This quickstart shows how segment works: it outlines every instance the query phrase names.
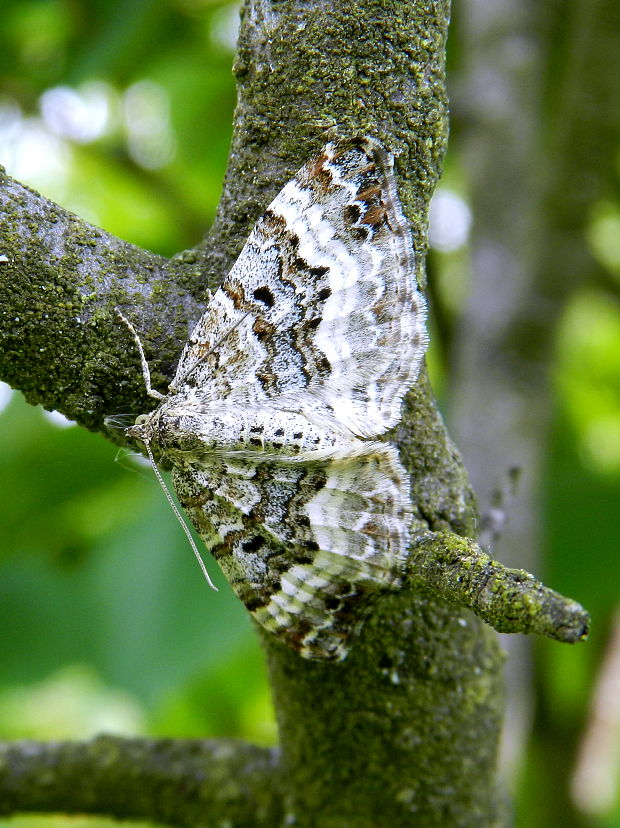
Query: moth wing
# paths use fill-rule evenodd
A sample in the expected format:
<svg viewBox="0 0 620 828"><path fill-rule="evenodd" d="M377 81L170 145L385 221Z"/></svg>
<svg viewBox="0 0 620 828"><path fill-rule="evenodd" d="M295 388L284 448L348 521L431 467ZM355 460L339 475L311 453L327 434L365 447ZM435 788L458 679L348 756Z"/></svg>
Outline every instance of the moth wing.
<svg viewBox="0 0 620 828"><path fill-rule="evenodd" d="M269 206L252 231L235 265L200 319L182 355L172 388L204 398L207 403L225 398L241 404L294 395L299 410L321 408L336 425L358 436L376 436L399 422L402 398L417 376L426 345L424 297L416 288L411 237L398 200L390 155L372 138L358 138L327 144L322 153L300 169Z"/></svg>
<svg viewBox="0 0 620 828"><path fill-rule="evenodd" d="M321 660L339 660L346 657L352 636L361 623L367 606L382 590L398 586L409 540L410 506L408 500L408 480L394 449L385 444L373 444L367 455L322 463L286 462L256 462L245 458L217 457L209 465L174 467L173 480L179 499L208 548L212 552L241 600L261 626L306 657Z"/></svg>

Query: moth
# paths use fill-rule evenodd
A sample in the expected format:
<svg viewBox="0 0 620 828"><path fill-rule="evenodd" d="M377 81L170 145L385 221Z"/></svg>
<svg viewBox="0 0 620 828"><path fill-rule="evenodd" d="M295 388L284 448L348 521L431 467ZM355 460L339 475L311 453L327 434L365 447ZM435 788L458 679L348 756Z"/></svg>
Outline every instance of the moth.
<svg viewBox="0 0 620 828"><path fill-rule="evenodd" d="M394 446L378 438L399 422L404 394L415 381L427 346L425 299L416 286L411 235L398 198L391 155L372 137L331 141L288 182L255 225L234 266L209 303L184 348L171 386L154 411L140 416L127 433L168 459L178 500L248 610L259 624L305 658L338 661L346 656L368 606L380 591L399 586L408 549L411 514L409 480Z"/></svg>

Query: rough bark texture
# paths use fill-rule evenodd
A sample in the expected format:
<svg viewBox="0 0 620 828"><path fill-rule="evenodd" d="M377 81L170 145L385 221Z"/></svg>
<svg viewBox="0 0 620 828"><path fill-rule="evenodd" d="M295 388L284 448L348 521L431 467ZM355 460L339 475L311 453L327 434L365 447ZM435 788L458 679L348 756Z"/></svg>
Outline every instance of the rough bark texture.
<svg viewBox="0 0 620 828"><path fill-rule="evenodd" d="M154 381L167 384L179 355L179 346L187 337L187 325L199 318L201 305L193 298L190 253L170 261L122 241L89 224L10 178L0 169L0 252L7 258L0 265L3 289L0 293L0 368L3 380L22 391L29 402L62 411L66 416L93 430L106 431L103 418L109 413L153 407L147 401L138 356L131 334L113 310L116 305L127 307L149 330L147 355L155 372ZM118 439L115 428L106 435Z"/></svg>
<svg viewBox="0 0 620 828"><path fill-rule="evenodd" d="M495 561L472 540L444 532L419 535L412 545L407 564L411 584L431 591L457 604L471 609L497 631L508 633L536 633L567 643L575 643L587 637L590 618L579 604L546 587L523 569L510 569Z"/></svg>
<svg viewBox="0 0 620 828"><path fill-rule="evenodd" d="M213 825L233 825L239 828L279 825L282 817L283 785L278 771L277 752L225 740L211 741L129 739L102 735L88 742L46 742L20 741L0 746L0 816L22 812L103 814L120 819L148 820L180 826Z"/></svg>
<svg viewBox="0 0 620 828"><path fill-rule="evenodd" d="M247 0L235 70L240 87L235 130L223 197L214 227L199 247L167 261L114 239L7 179L0 190L7 289L1 294L2 319L11 320L0 333L0 373L34 401L58 409L88 427L105 431L104 416L111 411L149 409L132 337L113 311L120 305L139 329L155 378L163 389L188 331L202 311L205 287L214 285L231 265L252 223L291 173L333 134L373 133L394 150L400 194L413 228L419 279L423 282L427 205L438 177L446 139L444 53L448 12L447 0L383 0L271 3ZM494 632L473 616L421 586L378 600L350 657L340 665L308 663L261 632L269 663L280 729L281 759L275 768L272 755L246 746L226 747L226 761L217 763L217 749L203 752L205 774L231 772L229 810L223 814L219 785L188 789L179 782L179 810L145 807L140 815L185 825L221 822L232 825L290 825L347 828L384 825L495 828L507 823L495 780L496 748L502 708L501 657ZM437 544L443 551L447 534L474 535L475 507L459 455L448 438L424 376L408 396L404 419L394 435L412 479L418 532L444 532ZM107 798L96 794L99 775L84 773L74 803L76 762L69 754L64 797L11 799L13 810L61 810L122 814L109 785ZM91 763L110 761L110 741L92 745ZM121 777L116 795L124 804L135 777ZM196 755L189 750L188 779L196 772ZM4 751L5 768L10 768L10 752ZM27 760L28 746L15 759ZM124 814L138 817L135 807ZM183 809L197 805L191 816Z"/></svg>

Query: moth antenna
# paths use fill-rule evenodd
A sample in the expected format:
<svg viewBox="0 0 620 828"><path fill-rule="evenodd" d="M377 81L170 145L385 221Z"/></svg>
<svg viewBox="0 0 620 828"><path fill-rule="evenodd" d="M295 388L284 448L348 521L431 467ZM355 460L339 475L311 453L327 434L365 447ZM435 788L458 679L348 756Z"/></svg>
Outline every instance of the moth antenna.
<svg viewBox="0 0 620 828"><path fill-rule="evenodd" d="M222 335L206 353L201 355L191 367L182 375L177 380L175 377L175 384L169 387L177 389L180 384L186 380L197 367L204 360L217 349L222 342L241 324L250 313L249 309L240 319L229 328Z"/></svg>
<svg viewBox="0 0 620 828"><path fill-rule="evenodd" d="M160 401L165 399L166 395L152 388L151 382L150 371L144 352L142 344L138 335L133 325L122 313L118 307L115 307L115 311L131 332L136 343L140 357L143 376L146 388L147 394L152 397Z"/></svg>
<svg viewBox="0 0 620 828"><path fill-rule="evenodd" d="M184 532L199 563L205 578L210 586L215 592L219 589L213 584L199 551L192 537L189 529L178 509L155 462L149 443L145 441L145 446L155 475L172 509Z"/></svg>

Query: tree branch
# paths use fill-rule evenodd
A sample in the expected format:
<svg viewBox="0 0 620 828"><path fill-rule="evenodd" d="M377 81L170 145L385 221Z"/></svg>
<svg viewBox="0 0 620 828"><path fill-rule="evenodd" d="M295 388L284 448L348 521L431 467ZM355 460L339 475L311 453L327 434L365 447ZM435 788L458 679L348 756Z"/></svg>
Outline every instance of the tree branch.
<svg viewBox="0 0 620 828"><path fill-rule="evenodd" d="M494 560L471 539L445 532L422 535L415 539L407 563L407 569L411 584L431 590L443 598L469 609L500 633L532 633L546 636L565 643L575 643L586 638L589 631L590 616L579 604L548 588L525 570L508 568Z"/></svg>
<svg viewBox="0 0 620 828"><path fill-rule="evenodd" d="M87 742L48 742L20 741L0 745L0 816L21 813L50 813L104 815L121 819L145 819L181 826L229 824L241 828L272 827L281 823L282 783L276 752L230 741L158 740L101 736Z"/></svg>
<svg viewBox="0 0 620 828"><path fill-rule="evenodd" d="M189 326L198 319L203 306L191 294L192 253L168 260L127 243L91 225L2 173L0 177L0 253L7 258L0 263L0 277L3 287L0 298L0 377L24 393L29 402L60 411L90 429L105 431L104 416L121 411L136 411L137 415L153 405L148 400L138 367L139 357L127 329L113 312L114 305L128 306L141 328L148 327L147 352L159 383L170 377ZM121 436L111 431L106 435L117 441Z"/></svg>

